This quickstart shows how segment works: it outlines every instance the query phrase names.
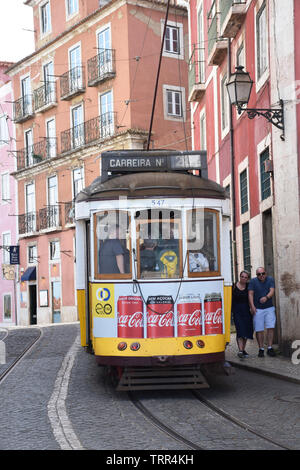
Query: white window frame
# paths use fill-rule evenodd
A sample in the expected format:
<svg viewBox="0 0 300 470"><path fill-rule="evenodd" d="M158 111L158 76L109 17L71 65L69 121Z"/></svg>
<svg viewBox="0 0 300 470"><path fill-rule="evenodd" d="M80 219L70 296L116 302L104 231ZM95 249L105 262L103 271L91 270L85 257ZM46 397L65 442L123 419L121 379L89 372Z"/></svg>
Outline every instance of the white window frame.
<svg viewBox="0 0 300 470"><path fill-rule="evenodd" d="M241 226L250 220L250 206L251 208L250 191L249 170L249 160L247 155L238 166L238 186L239 200L239 204L240 212L239 210L240 224ZM240 176L246 169L247 179L247 194L248 206L248 210L242 214L241 211L241 201L240 180Z"/></svg>
<svg viewBox="0 0 300 470"><path fill-rule="evenodd" d="M10 246L11 244L11 232L9 231L5 231L7 232L2 232L2 260L3 264L10 264L10 253L3 247L6 246ZM7 237L6 241L5 238L5 237Z"/></svg>
<svg viewBox="0 0 300 470"><path fill-rule="evenodd" d="M54 239L49 241L49 261L54 263L54 264L58 262L60 259L60 252L61 254L60 245L60 240L58 239ZM55 246L54 253L54 257L52 257L52 246Z"/></svg>
<svg viewBox="0 0 300 470"><path fill-rule="evenodd" d="M7 115L5 114L4 114L0 116L0 147L4 146L9 144L9 135L7 119Z"/></svg>
<svg viewBox="0 0 300 470"><path fill-rule="evenodd" d="M78 14L79 10L79 4L78 0L65 0L66 14L66 19L68 20ZM70 6L74 8L73 11L69 11L71 10Z"/></svg>
<svg viewBox="0 0 300 470"><path fill-rule="evenodd" d="M207 109L203 108L200 113L199 118L199 123L200 143L200 150L207 150L207 138L206 119L206 110ZM202 125L204 122L204 126Z"/></svg>
<svg viewBox="0 0 300 470"><path fill-rule="evenodd" d="M225 71L220 77L220 104L221 110L220 117L221 123L220 121L221 127L221 138L223 139L229 131L229 98L226 85L227 79L227 72Z"/></svg>
<svg viewBox="0 0 300 470"><path fill-rule="evenodd" d="M255 17L254 25L255 31L255 62L256 84L256 91L257 93L269 77L269 65L268 52L269 54L268 45L268 17L267 2L264 0L259 2L259 7L256 12ZM259 73L258 64L259 57L260 51L260 37L258 37L258 20L259 16L261 17L263 8L265 10L266 20L265 29L266 27L265 36L265 55L264 53L266 63L266 67L263 72Z"/></svg>
<svg viewBox="0 0 300 470"><path fill-rule="evenodd" d="M79 167L77 168L73 168L71 173L72 183L72 199L74 199L81 190L76 193L75 192L75 182L81 180L82 182L82 188L84 188L84 167ZM80 171L80 179L76 179L75 181L74 175L75 177L75 172L77 172Z"/></svg>
<svg viewBox="0 0 300 470"><path fill-rule="evenodd" d="M77 128L76 127L84 124L84 102L80 102L75 105L70 107L70 120L72 132L72 138L71 147L73 150L79 148L84 144L85 136L80 133L81 134L77 135L74 132L74 128ZM79 107L81 108L81 120L75 126L74 123L73 116L74 118L73 112L76 108L80 108ZM74 145L77 143L78 141L78 145ZM84 130L83 133L84 135Z"/></svg>
<svg viewBox="0 0 300 470"><path fill-rule="evenodd" d="M273 207L273 197L274 191L272 179L271 177L271 193L269 197L265 199L262 200L261 187L260 164L260 156L268 147L270 156L272 155L271 134L267 134L264 139L258 143L257 148L257 170L258 168L257 175L258 179L259 203L260 211L261 213Z"/></svg>
<svg viewBox="0 0 300 470"><path fill-rule="evenodd" d="M175 51L168 51L165 49L165 45L166 37L164 43L163 56L166 57L184 60L184 43L183 36L184 38L183 31L183 24L178 22L170 21L168 20L167 24L167 28L174 28L178 29L178 37L179 49L179 53ZM164 20L161 19L161 37L162 39L164 28Z"/></svg>
<svg viewBox="0 0 300 470"><path fill-rule="evenodd" d="M40 24L41 36L45 36L52 32L51 10L51 5L50 0L47 0L40 5ZM46 6L46 9L48 4L48 8L49 18L46 17L47 20L46 25L47 29L45 31L44 28L44 16L45 8Z"/></svg>
<svg viewBox="0 0 300 470"><path fill-rule="evenodd" d="M2 205L8 204L11 202L10 197L10 176L9 172L6 172L1 174L1 201Z"/></svg>
<svg viewBox="0 0 300 470"><path fill-rule="evenodd" d="M185 89L186 88L177 86L164 84L163 87L163 95L164 115L164 119L166 120L177 121L181 120L186 121L186 106ZM181 93L181 115L171 114L169 114L168 109L168 97L167 92L170 92L168 91L172 92L177 93L175 92Z"/></svg>
<svg viewBox="0 0 300 470"><path fill-rule="evenodd" d="M38 255L37 250L37 244L35 243L33 244L28 244L27 247L27 252L28 264L37 264L37 259ZM34 256L30 257L30 253L29 252L32 248L35 253L34 252Z"/></svg>
<svg viewBox="0 0 300 470"><path fill-rule="evenodd" d="M56 121L55 116L53 116L45 120L45 126L47 141L48 145L47 152L47 158L52 158L56 157L57 153L56 140ZM55 137L49 137L48 130L48 123L53 121L54 123L54 133ZM52 142L48 139L53 139L54 141L54 143L50 143ZM53 156L52 154L53 151Z"/></svg>
<svg viewBox="0 0 300 470"><path fill-rule="evenodd" d="M3 322L10 322L12 321L13 311L12 313L13 308L12 301L12 295L9 291L9 293L3 293L2 301L3 309ZM10 316L9 318L5 318L5 297L10 297L10 308L11 306Z"/></svg>

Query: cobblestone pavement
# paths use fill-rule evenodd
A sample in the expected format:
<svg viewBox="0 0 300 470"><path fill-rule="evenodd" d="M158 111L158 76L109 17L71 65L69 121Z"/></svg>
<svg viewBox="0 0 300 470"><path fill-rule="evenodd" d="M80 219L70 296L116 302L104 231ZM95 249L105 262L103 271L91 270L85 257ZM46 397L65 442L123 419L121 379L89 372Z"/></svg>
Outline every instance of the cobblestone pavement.
<svg viewBox="0 0 300 470"><path fill-rule="evenodd" d="M65 367L71 375L65 394L59 395L63 389L63 382L58 394L58 407L65 407L67 424L72 430L82 448L97 450L185 450L189 450L186 445L177 441L156 428L133 406L126 393L116 392L111 386L103 368L96 365L94 356L79 348L74 355L75 361ZM55 394L55 388L64 363L79 331L79 324L44 326L42 338L32 350L0 385L0 449L61 449L48 412L49 403ZM299 448L300 436L299 385L259 374L252 371L236 368L233 376L209 376L210 389L202 390L201 394L219 407L239 418L253 428L282 444L295 449ZM191 391L149 391L137 393L140 400L158 418L188 439L206 449L276 449L274 445L236 426L206 407L194 397ZM227 359L237 360L234 343L227 352ZM264 358L260 364L267 366L269 358Z"/></svg>

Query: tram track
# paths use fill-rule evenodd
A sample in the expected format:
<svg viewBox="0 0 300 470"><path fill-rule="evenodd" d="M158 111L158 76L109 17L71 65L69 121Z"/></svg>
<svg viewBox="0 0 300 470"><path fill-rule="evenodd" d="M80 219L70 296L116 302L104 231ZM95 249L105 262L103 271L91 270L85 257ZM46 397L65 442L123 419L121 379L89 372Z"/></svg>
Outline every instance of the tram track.
<svg viewBox="0 0 300 470"><path fill-rule="evenodd" d="M286 446L271 438L270 438L264 434L257 431L250 426L245 423L226 411L212 403L211 401L203 397L200 392L195 390L191 392L196 399L201 402L201 404L205 406L218 415L241 428L245 431L258 437L276 446L281 449L286 450L294 450L290 447Z"/></svg>
<svg viewBox="0 0 300 470"><path fill-rule="evenodd" d="M128 392L129 399L132 403L142 414L147 420L151 422L151 424L158 428L158 429L177 441L187 446L192 450L205 450L204 448L186 438L180 434L170 427L166 425L159 419L148 409L143 405L141 401L134 396L133 392Z"/></svg>
<svg viewBox="0 0 300 470"><path fill-rule="evenodd" d="M40 341L43 335L43 330L37 327L33 329L39 332L38 336L31 340L29 344L25 344L23 349L23 345L22 347L22 351L10 362L8 359L7 363L6 367L5 365L3 372L0 367L0 385L12 371L20 362L32 349L36 344L36 343ZM7 333L4 338L0 338L0 339L5 342L9 337L9 333L7 329Z"/></svg>

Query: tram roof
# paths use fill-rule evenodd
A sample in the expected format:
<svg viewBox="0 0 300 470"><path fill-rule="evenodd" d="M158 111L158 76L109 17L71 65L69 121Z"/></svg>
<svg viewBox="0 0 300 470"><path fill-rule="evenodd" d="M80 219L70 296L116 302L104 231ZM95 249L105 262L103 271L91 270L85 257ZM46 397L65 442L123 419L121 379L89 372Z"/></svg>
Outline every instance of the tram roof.
<svg viewBox="0 0 300 470"><path fill-rule="evenodd" d="M226 199L228 196L224 188L215 182L186 172L153 172L149 171L145 172L132 173L115 176L105 181L100 176L93 181L92 184L84 189L77 195L76 202L107 199L117 199L121 196L125 196L129 198L174 197L198 197L203 198Z"/></svg>

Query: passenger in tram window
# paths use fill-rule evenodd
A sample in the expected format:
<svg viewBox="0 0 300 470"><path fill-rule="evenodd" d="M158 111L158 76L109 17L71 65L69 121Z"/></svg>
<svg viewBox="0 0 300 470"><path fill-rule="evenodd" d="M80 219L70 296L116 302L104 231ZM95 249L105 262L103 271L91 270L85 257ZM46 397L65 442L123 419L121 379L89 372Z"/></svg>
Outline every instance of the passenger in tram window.
<svg viewBox="0 0 300 470"><path fill-rule="evenodd" d="M246 345L248 339L253 339L253 323L252 316L250 312L250 307L248 299L248 289L249 275L247 271L242 271L240 274L239 280L233 288L232 297L232 310L233 318L236 329L236 338L239 351L238 352L238 356L241 358L247 357L249 356L245 349Z"/></svg>
<svg viewBox="0 0 300 470"><path fill-rule="evenodd" d="M189 255L189 271L192 272L202 272L209 271L209 262L205 255L203 253L199 252L190 252Z"/></svg>
<svg viewBox="0 0 300 470"><path fill-rule="evenodd" d="M147 239L145 239L143 243L140 247L140 262L141 272L146 271L153 271L155 270L156 262L156 255L155 250L157 246L157 244L155 240Z"/></svg>
<svg viewBox="0 0 300 470"><path fill-rule="evenodd" d="M125 273L125 250L122 245L119 239L119 225L112 225L108 227L108 238L100 243L99 254L99 274L119 274Z"/></svg>

